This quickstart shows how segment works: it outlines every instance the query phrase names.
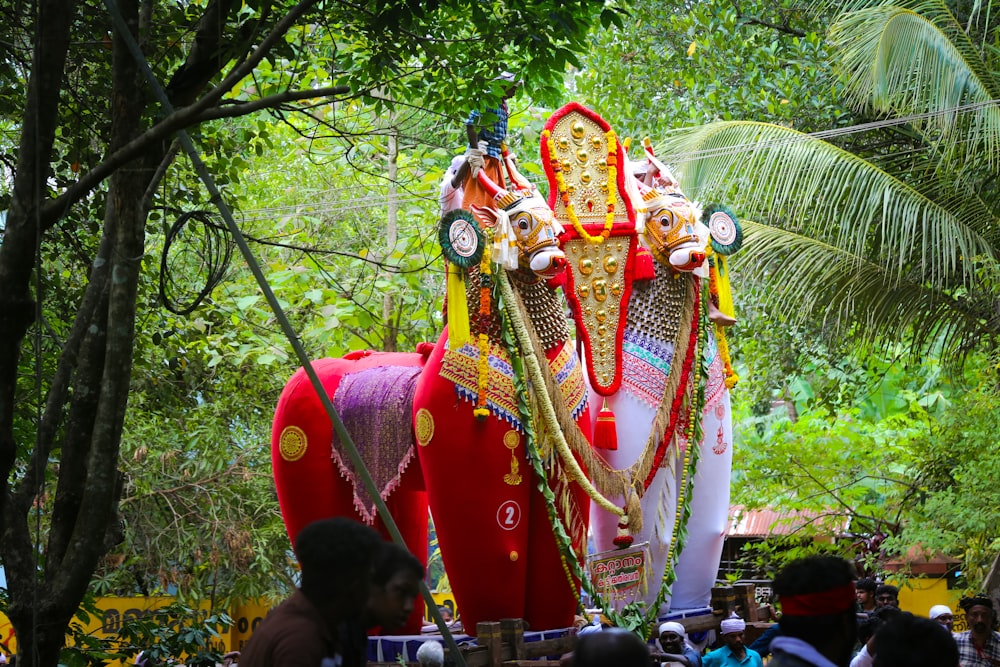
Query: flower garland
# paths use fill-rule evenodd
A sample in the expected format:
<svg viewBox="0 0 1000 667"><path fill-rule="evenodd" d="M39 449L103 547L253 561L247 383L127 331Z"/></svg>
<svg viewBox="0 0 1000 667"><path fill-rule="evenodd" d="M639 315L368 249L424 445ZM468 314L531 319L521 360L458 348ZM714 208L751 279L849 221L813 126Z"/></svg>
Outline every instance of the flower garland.
<svg viewBox="0 0 1000 667"><path fill-rule="evenodd" d="M501 320L502 331L515 371L515 379L526 437L526 450L536 476L538 487L545 499L547 511L560 551L560 559L564 572L574 587L578 581L598 607L617 625L635 624L608 604L586 576L556 507L554 494L546 483L547 476L534 436L531 417L523 417L528 406L520 404L522 391L526 392L524 378L525 372L532 385L545 387L538 360L534 353L522 354L521 350L531 350L526 327L516 308L516 297L505 274L499 274L497 280L503 312L508 315ZM690 518L694 478L700 453L699 447L703 434L699 417L704 409L707 368L703 355L698 355L700 330L708 319L697 317L700 312L700 290L696 281L693 292L696 306L692 314L691 334L683 369L685 384L676 391L672 413L677 412L667 433L672 433L687 393L687 380L692 374L693 360L699 358L699 379L694 397L687 401L688 421L685 431L689 444L685 452L678 504L668 552L667 563L656 600L643 614L642 622L647 626L656 620L659 609L676 579L675 565L686 544L687 535L686 524ZM628 515L602 496L591 485L566 443L564 433L558 424L551 401L547 401L543 390L539 403L542 409L541 419L555 439L556 448L564 462L564 472L569 479L578 483L597 504L614 515L623 517ZM659 458L652 470L656 472L664 456L658 452ZM518 347L510 339L510 333L515 337Z"/></svg>
<svg viewBox="0 0 1000 667"><path fill-rule="evenodd" d="M556 504L555 494L547 482L548 476L535 435L527 387L525 366L523 360L527 358L537 360L533 354L521 355L518 341L519 315L514 304L512 290L508 292L504 287L510 285L501 278L501 337L508 350L514 372L514 384L518 399L518 407L524 429L526 455L535 475L536 487L542 495L551 527L557 543L562 569L572 590L577 593L579 585L587 592L593 603L605 611L605 615L621 628L627 626L627 620L608 603L586 575L581 564L581 554L575 549ZM570 478L575 480L573 473L563 468ZM551 433L561 434L561 430L557 429ZM503 317L504 312L509 312L510 317Z"/></svg>
<svg viewBox="0 0 1000 667"><path fill-rule="evenodd" d="M560 161L556 153L555 144L550 129L545 129L542 134L542 138L546 143L549 153L550 165L556 180L560 197L565 207L567 216L578 235L589 243L599 244L609 237L614 221L614 216L617 197L617 139L613 130L609 130L605 133L608 150L607 162L608 182L608 195L606 201L606 214L603 228L599 235L595 236L588 233L583 227L578 218L567 188Z"/></svg>
<svg viewBox="0 0 1000 667"><path fill-rule="evenodd" d="M490 414L487 402L490 346L488 333L490 321L492 279L491 274L491 249L489 244L485 244L484 250L480 263L480 301L477 321L479 358L477 368L478 372L477 383L477 402L473 412L474 416L478 419L485 419Z"/></svg>
<svg viewBox="0 0 1000 667"><path fill-rule="evenodd" d="M566 473L570 480L578 483L591 499L603 509L616 516L621 516L623 511L599 492L584 473L565 439L562 429L558 427L558 420L551 400L541 400L542 416L547 426L555 424L556 428L549 428L555 439L555 446L564 463ZM533 352L528 332L515 304L516 298L505 272L499 272L497 281L504 309L510 321L510 325L520 350L528 351L512 356L519 356L523 361L530 381L537 387L542 388L540 393L544 396L545 383L538 359Z"/></svg>
<svg viewBox="0 0 1000 667"><path fill-rule="evenodd" d="M729 350L724 327L717 325L715 327L715 335L719 354L724 366L725 378L725 384L728 389L733 389L740 379L733 369L731 363L731 358ZM714 303L718 304L719 300L717 269L713 258L710 264L709 281L709 291Z"/></svg>
<svg viewBox="0 0 1000 667"><path fill-rule="evenodd" d="M508 350L514 374L514 383L518 401L518 409L523 427L526 454L535 474L536 486L543 496L550 524L556 537L562 568L572 591L576 591L577 581L583 581L583 574L579 562L579 557L572 547L572 541L556 507L555 495L546 481L547 475L536 441L523 363L518 351L516 342L511 339L512 332L506 317L501 317L501 337Z"/></svg>
<svg viewBox="0 0 1000 667"><path fill-rule="evenodd" d="M685 451L683 471L679 486L677 509L660 590L651 608L654 612L654 616L649 620L650 624L655 620L655 614L669 593L676 578L675 565L686 545L687 535L687 523L690 519L695 475L700 455L700 443L703 436L700 417L705 404L705 390L708 374L707 365L703 357L699 366L701 382L697 382L698 388L694 399L690 402L688 446Z"/></svg>

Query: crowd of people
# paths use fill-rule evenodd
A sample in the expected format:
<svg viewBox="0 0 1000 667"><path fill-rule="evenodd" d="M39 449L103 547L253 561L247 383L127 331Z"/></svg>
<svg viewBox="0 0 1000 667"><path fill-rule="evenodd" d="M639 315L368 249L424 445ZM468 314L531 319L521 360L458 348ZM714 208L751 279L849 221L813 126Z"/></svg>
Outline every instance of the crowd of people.
<svg viewBox="0 0 1000 667"><path fill-rule="evenodd" d="M966 597L960 602L969 630L952 635L954 615L949 607L936 604L924 618L900 610L896 588L866 580L855 581L852 565L839 557L813 556L789 563L776 577L772 586L782 613L773 632L748 645L744 643L746 623L736 616L721 621L719 647L704 654L693 647L681 622L660 623L651 643L644 642L637 633L596 623L585 624L578 632L574 651L562 660L569 667L762 667L766 658L770 667L995 667L1000 664L1000 634L994 630L996 618L993 601L985 596ZM389 632L403 625L413 610L425 568L404 548L382 540L373 529L345 518L317 520L302 530L294 543L301 570L301 586L261 622L238 659L241 667L363 667L367 661L367 631L377 627ZM422 664L440 666L446 659L434 640L418 657Z"/></svg>
<svg viewBox="0 0 1000 667"><path fill-rule="evenodd" d="M775 667L1000 667L1000 634L994 630L996 623L993 601L987 596L967 597L960 602L969 630L953 634L954 614L946 605L933 605L925 618L899 610L898 588L866 579L855 581L851 563L833 556L814 556L789 563L774 580L774 590L782 612L778 623L748 646L744 644L745 621L735 617L721 621L720 647L701 655L687 643L683 626L678 623L662 623L654 643L646 646L637 635L620 631L593 633L579 639L571 664L586 667L760 667L765 664Z"/></svg>
<svg viewBox="0 0 1000 667"><path fill-rule="evenodd" d="M941 665L960 665L964 667L994 667L1000 664L1000 635L994 630L996 618L992 599L986 596L964 597L959 604L965 614L969 630L954 634L954 612L946 605L933 605L924 619L899 610L898 590L894 586L865 579L857 583L860 649L850 663L850 667L870 667L881 663L877 659L879 652L897 655L903 648L896 646L903 630L908 644L907 655L919 655L929 649L928 642L941 645Z"/></svg>

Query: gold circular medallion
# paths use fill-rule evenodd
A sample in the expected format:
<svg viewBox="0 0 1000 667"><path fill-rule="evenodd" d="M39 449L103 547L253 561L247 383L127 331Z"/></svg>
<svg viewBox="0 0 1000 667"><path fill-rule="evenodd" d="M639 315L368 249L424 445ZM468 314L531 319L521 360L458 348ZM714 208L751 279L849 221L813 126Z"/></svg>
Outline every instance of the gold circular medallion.
<svg viewBox="0 0 1000 667"><path fill-rule="evenodd" d="M427 446L434 435L434 420L429 410L425 408L420 408L416 414L415 425L416 437L418 445L423 446Z"/></svg>
<svg viewBox="0 0 1000 667"><path fill-rule="evenodd" d="M304 455L307 449L307 436L301 428L291 425L284 428L279 438L279 452L284 460L292 462L301 459Z"/></svg>
<svg viewBox="0 0 1000 667"><path fill-rule="evenodd" d="M503 439L504 446L512 450L518 446L520 439L519 433L515 430L511 429L504 434Z"/></svg>
<svg viewBox="0 0 1000 667"><path fill-rule="evenodd" d="M515 562L517 561L519 556L517 551L511 551L509 557L511 562Z"/></svg>

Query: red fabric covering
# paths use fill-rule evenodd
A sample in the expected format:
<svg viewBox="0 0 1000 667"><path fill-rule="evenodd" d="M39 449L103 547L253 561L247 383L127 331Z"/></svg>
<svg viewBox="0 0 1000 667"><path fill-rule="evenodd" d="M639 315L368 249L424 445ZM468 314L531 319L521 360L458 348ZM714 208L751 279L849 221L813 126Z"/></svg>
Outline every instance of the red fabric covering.
<svg viewBox="0 0 1000 667"><path fill-rule="evenodd" d="M434 425L433 437L418 451L445 566L466 632L475 632L477 622L523 617L534 631L571 626L579 595L565 575L541 494L536 489L532 469L525 456L524 436L511 437L512 426L492 416L480 421L474 417L472 404L457 397L454 384L438 375L447 337L443 334L428 361L415 393L414 410L428 410ZM589 501L578 487L573 490L584 513L589 513ZM579 421L589 437L589 416L585 410ZM511 484L514 468L516 463L517 484ZM506 444L517 442L512 450Z"/></svg>
<svg viewBox="0 0 1000 667"><path fill-rule="evenodd" d="M354 507L352 487L338 472L332 458L333 427L330 420L304 370L300 368L286 384L278 403L272 427L272 464L279 502L289 537L292 543L300 530L313 521L334 516L345 516L361 520ZM388 497L387 504L410 551L425 565L427 560L427 503L419 461L413 461L403 474L398 488ZM374 353L354 352L348 358L315 360L313 365L326 391L333 397L344 374L381 365L415 366L423 362L424 356L417 353ZM304 450L286 447L282 454L281 438L288 428L299 429L304 441ZM418 602L403 632L418 634L422 623L423 605ZM387 539L388 534L380 518L374 526Z"/></svg>
<svg viewBox="0 0 1000 667"><path fill-rule="evenodd" d="M851 582L843 586L825 591L791 596L786 595L779 597L783 614L791 616L822 616L840 613L852 608L856 605L855 583Z"/></svg>

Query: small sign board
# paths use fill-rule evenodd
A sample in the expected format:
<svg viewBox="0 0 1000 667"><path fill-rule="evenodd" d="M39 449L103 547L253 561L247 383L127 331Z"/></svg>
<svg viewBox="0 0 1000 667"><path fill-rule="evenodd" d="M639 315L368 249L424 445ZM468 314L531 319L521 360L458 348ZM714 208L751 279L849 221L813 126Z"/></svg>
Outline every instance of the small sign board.
<svg viewBox="0 0 1000 667"><path fill-rule="evenodd" d="M648 589L648 578L650 570L650 562L648 542L643 542L624 549L617 549L593 554L587 558L588 576L595 590L612 606L619 611L626 605L643 597Z"/></svg>

